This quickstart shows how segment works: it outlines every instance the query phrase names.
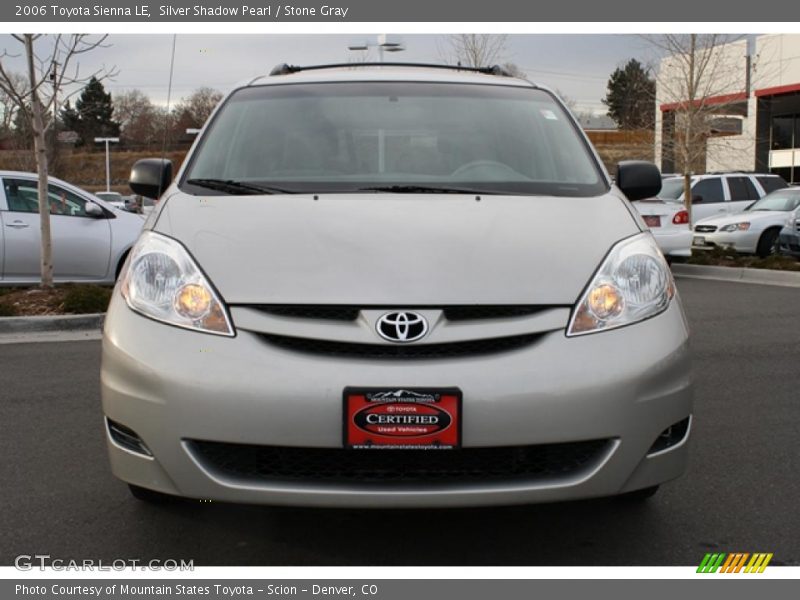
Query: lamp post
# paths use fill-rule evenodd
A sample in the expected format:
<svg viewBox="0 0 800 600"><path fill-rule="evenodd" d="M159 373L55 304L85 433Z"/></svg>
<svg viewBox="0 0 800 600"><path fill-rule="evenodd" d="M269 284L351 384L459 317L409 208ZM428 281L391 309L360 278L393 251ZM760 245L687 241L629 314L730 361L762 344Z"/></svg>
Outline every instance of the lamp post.
<svg viewBox="0 0 800 600"><path fill-rule="evenodd" d="M348 46L348 50L355 51L365 51L372 47L377 47L379 51L379 62L384 62L384 52L400 52L406 49L403 43L398 40L389 39L386 34L379 34L376 42L365 41L352 44Z"/></svg>
<svg viewBox="0 0 800 600"><path fill-rule="evenodd" d="M93 139L95 143L105 143L106 169L106 191L110 191L110 150L109 143L119 143L120 139L117 137L97 137Z"/></svg>

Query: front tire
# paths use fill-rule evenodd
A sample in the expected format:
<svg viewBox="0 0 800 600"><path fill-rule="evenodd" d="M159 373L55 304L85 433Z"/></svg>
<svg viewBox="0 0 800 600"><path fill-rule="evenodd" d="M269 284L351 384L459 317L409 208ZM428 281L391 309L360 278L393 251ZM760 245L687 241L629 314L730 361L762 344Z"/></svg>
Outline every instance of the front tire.
<svg viewBox="0 0 800 600"><path fill-rule="evenodd" d="M761 258L765 258L771 255L778 254L778 239L780 230L776 228L771 228L762 233L757 246L756 254Z"/></svg>

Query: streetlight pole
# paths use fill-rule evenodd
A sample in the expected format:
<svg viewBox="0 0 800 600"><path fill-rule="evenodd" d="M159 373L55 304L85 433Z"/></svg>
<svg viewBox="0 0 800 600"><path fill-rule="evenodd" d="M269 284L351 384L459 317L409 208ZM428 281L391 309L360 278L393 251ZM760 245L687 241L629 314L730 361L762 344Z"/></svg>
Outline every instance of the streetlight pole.
<svg viewBox="0 0 800 600"><path fill-rule="evenodd" d="M348 50L355 51L365 51L372 47L377 47L379 54L379 62L384 62L384 52L400 52L405 50L405 46L402 42L388 39L385 33L377 36L377 42L372 42L366 41L352 44L348 46Z"/></svg>
<svg viewBox="0 0 800 600"><path fill-rule="evenodd" d="M94 139L95 143L105 143L106 171L106 191L110 191L110 143L117 143L120 141L118 137L96 137Z"/></svg>

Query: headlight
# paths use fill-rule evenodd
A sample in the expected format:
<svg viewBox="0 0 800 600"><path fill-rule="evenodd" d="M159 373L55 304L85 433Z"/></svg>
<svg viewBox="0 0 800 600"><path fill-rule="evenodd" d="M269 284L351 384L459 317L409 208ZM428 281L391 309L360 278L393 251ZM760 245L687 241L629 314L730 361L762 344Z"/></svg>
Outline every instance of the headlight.
<svg viewBox="0 0 800 600"><path fill-rule="evenodd" d="M567 331L568 336L581 335L615 328L638 322L658 314L666 309L675 292L674 283L671 272L650 232L640 234L617 243L607 256L577 304Z"/></svg>
<svg viewBox="0 0 800 600"><path fill-rule="evenodd" d="M234 331L225 307L211 284L181 244L173 239L148 231L143 233L132 250L127 266L120 279L121 293L131 309L156 320L189 329L221 335L234 336Z"/></svg>
<svg viewBox="0 0 800 600"><path fill-rule="evenodd" d="M750 227L750 222L740 222L736 223L727 225L720 227L719 231L724 232L747 231Z"/></svg>

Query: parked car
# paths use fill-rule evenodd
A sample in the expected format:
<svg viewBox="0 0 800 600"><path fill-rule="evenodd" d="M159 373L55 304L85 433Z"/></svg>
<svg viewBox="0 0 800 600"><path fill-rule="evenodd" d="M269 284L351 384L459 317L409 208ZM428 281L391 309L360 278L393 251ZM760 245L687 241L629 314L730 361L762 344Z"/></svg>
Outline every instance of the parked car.
<svg viewBox="0 0 800 600"><path fill-rule="evenodd" d="M652 163L620 162L614 184L575 119L550 90L513 77L500 68L353 66L282 67L234 89L212 114L173 182L171 163L158 158L138 161L129 181L136 194L161 198L115 288L104 328L101 389L111 468L137 498L158 501L169 495L247 503L370 507L453 506L525 503L626 494L642 499L685 470L691 415L691 375L686 321L664 256L627 201L654 196L662 182Z"/></svg>
<svg viewBox="0 0 800 600"><path fill-rule="evenodd" d="M719 247L732 249L739 253L754 254L764 257L778 252L778 239L781 229L787 221L787 216L800 205L800 188L791 187L775 191L754 203L745 210L732 215L702 219L694 226L693 250L704 251Z"/></svg>
<svg viewBox="0 0 800 600"><path fill-rule="evenodd" d="M119 192L107 191L105 192L101 191L93 193L95 196L103 200L108 204L116 208L123 209L125 205L124 197Z"/></svg>
<svg viewBox="0 0 800 600"><path fill-rule="evenodd" d="M87 282L109 284L114 282L128 253L142 229L143 219L115 208L96 196L66 182L50 177L48 194L54 270L54 281L59 282ZM38 196L38 179L36 173L1 171L2 191L0 196L0 286L34 284L41 280L40 254L41 242Z"/></svg>
<svg viewBox="0 0 800 600"><path fill-rule="evenodd" d="M659 247L669 261L675 257L691 257L692 233L689 223L688 212L683 205L676 202L667 202L654 197L634 202L633 204L652 233Z"/></svg>
<svg viewBox="0 0 800 600"><path fill-rule="evenodd" d="M730 173L711 173L692 177L692 224L696 224L701 219L735 213L745 209L748 205L773 191L787 187L787 183L778 175L766 173L756 173L732 172ZM684 182L683 177L664 178L658 199L684 204Z"/></svg>
<svg viewBox="0 0 800 600"><path fill-rule="evenodd" d="M800 207L788 215L782 228L779 235L779 249L780 253L789 256L800 259Z"/></svg>
<svg viewBox="0 0 800 600"><path fill-rule="evenodd" d="M147 198L137 194L127 197L125 204L125 210L135 213L141 214L147 217L155 208L157 201L151 198Z"/></svg>

